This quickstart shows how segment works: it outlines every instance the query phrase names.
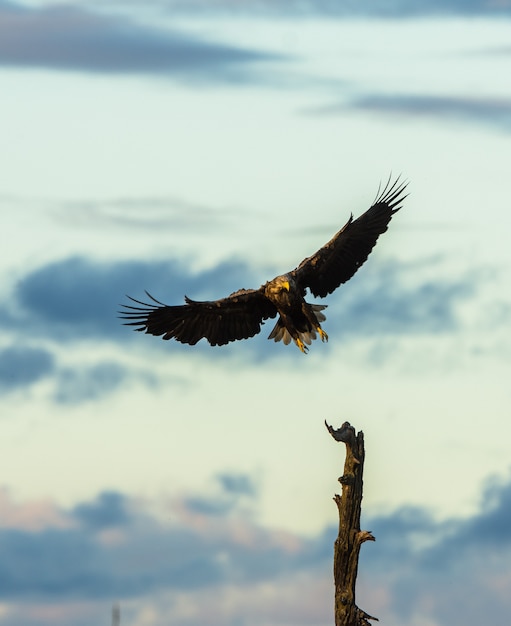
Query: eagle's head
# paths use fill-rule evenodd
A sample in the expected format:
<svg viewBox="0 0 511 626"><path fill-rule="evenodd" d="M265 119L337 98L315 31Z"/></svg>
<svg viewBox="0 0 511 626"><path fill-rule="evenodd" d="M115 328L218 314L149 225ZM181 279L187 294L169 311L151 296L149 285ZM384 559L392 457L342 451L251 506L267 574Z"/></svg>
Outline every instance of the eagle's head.
<svg viewBox="0 0 511 626"><path fill-rule="evenodd" d="M287 292L294 291L295 287L296 287L295 282L292 276L288 274L277 276L277 277L265 284L265 292L268 297L277 296L283 292Z"/></svg>

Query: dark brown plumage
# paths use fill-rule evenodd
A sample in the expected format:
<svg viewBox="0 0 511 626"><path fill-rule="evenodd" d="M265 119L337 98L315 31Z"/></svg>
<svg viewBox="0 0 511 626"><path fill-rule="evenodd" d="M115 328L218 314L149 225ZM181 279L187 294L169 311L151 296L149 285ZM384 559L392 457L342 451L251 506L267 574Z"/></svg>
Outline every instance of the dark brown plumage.
<svg viewBox="0 0 511 626"><path fill-rule="evenodd" d="M308 351L307 345L319 335L324 342L328 337L319 324L326 319L322 311L327 305L309 304L303 299L308 288L315 297L324 297L351 278L366 260L381 234L385 232L392 217L401 207L407 183L400 183L399 178L392 183L390 179L384 189L378 193L373 205L355 221L351 215L348 221L325 246L301 262L297 268L266 283L258 289L242 289L221 300L197 302L185 296L186 305L168 306L147 294L152 302L146 303L129 297L137 306L125 305L121 317L127 325L135 326L137 330L192 345L204 338L213 346L251 337L259 333L264 320L280 316L268 338L288 344L293 340L303 353Z"/></svg>

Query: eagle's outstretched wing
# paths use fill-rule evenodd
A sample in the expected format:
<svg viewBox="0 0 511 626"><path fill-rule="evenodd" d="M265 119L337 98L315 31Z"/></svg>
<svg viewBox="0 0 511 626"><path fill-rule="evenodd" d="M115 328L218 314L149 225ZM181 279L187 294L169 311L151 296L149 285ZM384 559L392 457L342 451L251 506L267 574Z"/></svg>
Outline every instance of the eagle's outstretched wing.
<svg viewBox="0 0 511 626"><path fill-rule="evenodd" d="M125 305L120 317L126 321L125 325L135 326L137 330L158 336L166 340L173 338L182 343L194 345L204 337L213 346L226 344L231 341L249 338L260 332L261 325L265 319L275 317L277 313L275 306L264 296L261 290L248 290L242 289L221 300L197 302L185 297L186 305L169 306L158 301L146 292L152 303L146 303L127 296L139 306Z"/></svg>
<svg viewBox="0 0 511 626"><path fill-rule="evenodd" d="M315 297L323 297L332 292L343 283L349 280L366 260L375 245L380 234L386 231L393 214L401 208L400 204L407 195L403 195L407 185L406 181L401 184L398 177L393 183L389 180L382 192L378 193L373 205L363 214L354 221L352 215L344 226L329 242L313 255L307 258L291 273L302 289L309 288Z"/></svg>

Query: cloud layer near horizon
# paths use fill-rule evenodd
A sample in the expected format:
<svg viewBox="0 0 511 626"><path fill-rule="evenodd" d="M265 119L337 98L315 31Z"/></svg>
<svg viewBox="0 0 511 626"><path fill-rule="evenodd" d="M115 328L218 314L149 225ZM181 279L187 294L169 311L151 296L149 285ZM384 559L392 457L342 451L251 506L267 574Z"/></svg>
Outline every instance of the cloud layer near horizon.
<svg viewBox="0 0 511 626"><path fill-rule="evenodd" d="M2 522L0 533L2 601L23 600L23 606L79 603L92 604L97 612L106 600L119 599L133 620L140 603L153 602L154 624L164 624L166 605L171 602L174 624L196 623L208 606L214 624L236 625L242 617L247 625L259 623L258 610L246 612L242 602L225 603L227 590L241 599L251 590L267 608L266 618L277 626L298 623L307 626L329 622L331 609L331 560L336 530L334 524L311 538L259 526L254 515L259 494L250 475L224 473L215 478L208 493L176 498L155 517L142 503L117 492L106 492L66 510L50 502L15 502L5 490L0 495ZM480 511L466 519L435 520L424 508L405 508L362 521L376 535L376 544L364 545L359 576L359 604L370 613L401 626L420 625L426 605L431 625L459 622L473 626L509 611L508 564L511 553L511 481L492 482L483 490ZM277 605L269 604L264 590L272 589L282 601ZM188 616L180 600L186 597L195 607ZM294 588L296 600L288 602L286 588ZM302 598L307 597L308 612L300 616ZM485 602L481 604L480 586L484 587ZM39 624L51 623L43 618Z"/></svg>

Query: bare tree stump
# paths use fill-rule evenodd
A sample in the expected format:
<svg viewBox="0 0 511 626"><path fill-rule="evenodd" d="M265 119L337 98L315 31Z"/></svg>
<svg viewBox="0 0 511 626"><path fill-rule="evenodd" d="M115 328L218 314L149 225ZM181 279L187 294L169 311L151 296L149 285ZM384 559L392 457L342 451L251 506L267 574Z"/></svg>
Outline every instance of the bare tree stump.
<svg viewBox="0 0 511 626"><path fill-rule="evenodd" d="M335 494L334 499L338 507L339 517L339 533L334 545L335 620L335 626L370 626L369 620L379 621L357 607L355 603L355 589L360 548L365 541L375 541L370 531L360 531L361 504L363 495L363 468L365 455L363 431L355 435L355 429L347 421L336 431L324 421L329 432L336 441L344 442L346 446L346 456L343 476L338 479L342 486L342 495Z"/></svg>

